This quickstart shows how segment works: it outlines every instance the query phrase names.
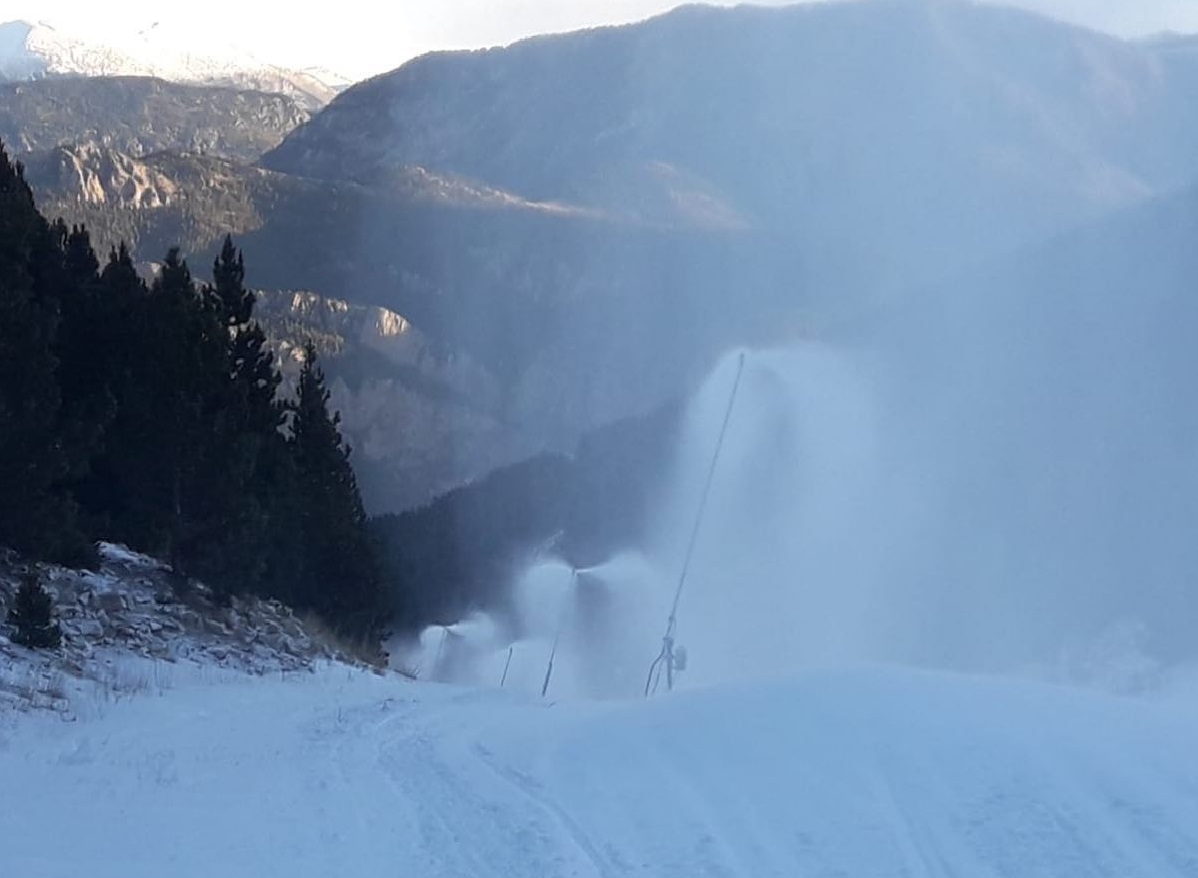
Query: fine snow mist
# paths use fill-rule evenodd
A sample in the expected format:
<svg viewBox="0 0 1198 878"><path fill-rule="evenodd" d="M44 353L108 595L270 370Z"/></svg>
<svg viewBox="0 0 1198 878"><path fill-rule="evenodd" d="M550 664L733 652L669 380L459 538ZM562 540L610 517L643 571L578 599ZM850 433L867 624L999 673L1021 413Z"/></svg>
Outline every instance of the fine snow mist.
<svg viewBox="0 0 1198 878"><path fill-rule="evenodd" d="M785 350L747 354L679 604L678 641L689 648L688 680L706 682L778 670L780 665L838 662L861 654L871 607L866 585L873 579L872 560L859 551L842 557L839 546L861 530L877 462L874 392L860 364L826 346L807 345ZM739 356L729 355L716 368L690 408L670 492L663 500L649 554L676 575L681 570L736 379Z"/></svg>
<svg viewBox="0 0 1198 878"><path fill-rule="evenodd" d="M1105 658L1125 665L1144 652L1172 661L1193 658L1191 575L1198 557L1188 528L1198 510L1198 458L1194 415L1176 390L1191 383L1173 339L1160 319L1131 321L1123 304L1067 294L1037 304L1020 295L994 305L963 301L914 309L909 319L880 322L840 345L806 345L749 354L679 607L677 639L688 647L687 685L782 673L805 666L877 661L994 672L1082 673L1066 664L1121 642L1128 653ZM647 553L654 568L677 575L736 373L736 356L720 362L691 407L671 491L663 500ZM665 575L641 607L664 627L674 577ZM1083 671L1099 677L1111 670L1093 667Z"/></svg>
<svg viewBox="0 0 1198 878"><path fill-rule="evenodd" d="M575 569L559 559L539 559L523 571L511 588L514 614L495 619L480 613L459 624L426 628L414 644L394 644L402 665L426 679L449 683L495 685L521 692L601 698L629 697L643 687L647 664L660 636L658 610L665 611L665 580L643 555L629 551L591 568Z"/></svg>
<svg viewBox="0 0 1198 878"><path fill-rule="evenodd" d="M1192 292L1198 272L1198 199L1189 191L878 307L825 340L748 353L678 610L676 637L688 656L682 687L779 674L808 666L887 662L969 671L1026 673L1131 689L1152 685L1153 671L1196 659L1198 545L1192 525L1198 518L1198 301ZM490 647L484 678L500 679L510 646L522 690L540 691L557 640L551 693L638 696L658 651L736 375L738 351L717 363L688 407L667 490L654 502L650 531L611 564L577 574L562 562L542 562L523 575L514 601L524 617Z"/></svg>
<svg viewBox="0 0 1198 878"><path fill-rule="evenodd" d="M1192 660L1198 649L1193 627L1198 549L1191 524L1198 519L1198 407L1193 402L1198 363L1198 311L1193 294L1193 194L1161 203L991 265L880 310L831 342L749 354L679 612L678 639L689 646L689 684L776 673L812 664L882 661L966 670L1102 677L1110 670L1093 666L1095 655L1123 668ZM691 407L672 489L663 502L648 553L660 569L677 571L731 388L736 358L731 355L718 365Z"/></svg>

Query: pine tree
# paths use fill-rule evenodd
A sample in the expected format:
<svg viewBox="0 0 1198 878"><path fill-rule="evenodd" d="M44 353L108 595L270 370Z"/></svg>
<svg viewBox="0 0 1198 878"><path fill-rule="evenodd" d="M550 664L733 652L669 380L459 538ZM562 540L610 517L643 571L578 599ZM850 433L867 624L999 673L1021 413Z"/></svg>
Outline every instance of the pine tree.
<svg viewBox="0 0 1198 878"><path fill-rule="evenodd" d="M245 267L243 254L234 247L231 236L226 235L221 251L214 261L213 270L213 283L211 290L219 305L225 324L230 328L243 326L249 323L252 317L255 300L253 293L245 288Z"/></svg>
<svg viewBox="0 0 1198 878"><path fill-rule="evenodd" d="M353 635L376 634L383 610L378 553L369 532L354 472L312 347L293 404L278 400L281 377L263 331L253 319L255 296L245 287L245 258L227 237L213 267L213 284L198 287L178 250L171 250L150 289L139 277L125 245L114 251L101 273L87 229L44 221L22 174L0 147L0 544L45 561L96 557L77 521L77 499L91 533L167 558L179 574L204 578L221 593L255 590L321 613L338 629ZM26 586L14 615L32 643L57 636L42 589Z"/></svg>
<svg viewBox="0 0 1198 878"><path fill-rule="evenodd" d="M82 291L88 292L98 279L100 265L91 242L90 233L84 225L73 226L65 235L63 246L64 252L64 266L67 273ZM65 231L65 224L60 220L60 226Z"/></svg>
<svg viewBox="0 0 1198 878"><path fill-rule="evenodd" d="M378 548L368 530L367 519L350 460L350 450L344 443L339 429L340 413L330 415L328 405L330 397L314 346L307 345L296 398L291 408L291 448L296 474L295 497L300 527L302 568L294 601L298 606L319 612L332 626L352 636L371 637L378 635L384 609Z"/></svg>
<svg viewBox="0 0 1198 878"><path fill-rule="evenodd" d="M150 290L138 278L125 247L114 253L99 280L104 312L96 320L112 336L101 357L106 384L116 402L116 415L107 431L105 446L79 490L85 506L105 533L141 550L167 557L178 575L202 579L224 597L241 591L274 594L294 580L295 545L283 534L298 529L284 525L293 469L283 427L284 409L276 394L281 380L264 333L252 320L255 297L244 288L244 259L228 239L212 271L216 283L197 287L178 251L171 251Z"/></svg>
<svg viewBox="0 0 1198 878"><path fill-rule="evenodd" d="M9 612L7 621L14 629L13 642L31 648L57 648L61 643L62 636L59 625L53 618L52 598L42 585L38 575L34 570L23 574L13 607Z"/></svg>
<svg viewBox="0 0 1198 878"><path fill-rule="evenodd" d="M185 261L176 249L170 251L150 290L143 295L126 254L119 253L102 274L102 284L123 299L127 315L121 338L120 353L113 365L117 414L108 430L104 453L94 466L97 478L89 493L89 502L108 512L113 536L143 551L167 557L184 574L193 544L206 528L204 503L212 458L209 448L220 426L224 388L228 381L226 357L227 333L206 297L198 291Z"/></svg>
<svg viewBox="0 0 1198 878"><path fill-rule="evenodd" d="M188 574L188 562L196 556L198 541L202 541L211 527L212 510L206 507L214 463L211 448L213 437L221 432L225 415L222 396L227 380L226 350L227 334L211 304L198 292L189 269L177 249L172 249L150 291L147 330L157 336L153 359L147 364L154 372L149 384L156 390L145 413L148 422L156 426L162 443L150 449L158 461L156 492L166 543L164 548L177 572Z"/></svg>
<svg viewBox="0 0 1198 878"><path fill-rule="evenodd" d="M62 256L49 226L37 211L21 167L12 163L0 145L0 487L0 543L24 553L69 563L86 560L86 544L76 526L74 505L61 487L74 465L64 438L61 399L54 348L58 325L57 268L61 270Z"/></svg>
<svg viewBox="0 0 1198 878"><path fill-rule="evenodd" d="M122 242L111 254L96 283L94 307L86 332L91 340L88 387L83 393L101 393L109 413L101 443L90 458L89 471L72 487L92 528L108 538L133 543L135 538L132 522L138 504L133 485L123 478L123 468L128 462L122 444L136 427L128 416L127 406L136 407L138 394L144 382L140 375L141 370L149 367L150 343L138 329L145 323L141 313L147 306L148 290L135 268L127 246Z"/></svg>
<svg viewBox="0 0 1198 878"><path fill-rule="evenodd" d="M277 436L283 419L283 408L276 398L281 379L265 334L259 325L252 320L256 299L253 293L245 288L245 267L243 254L234 248L228 235L213 268L214 283L208 294L217 304L222 320L229 331L228 353L232 395L230 405L235 411L235 420L239 432L261 438Z"/></svg>
<svg viewBox="0 0 1198 878"><path fill-rule="evenodd" d="M281 429L284 411L276 396L281 380L264 332L252 319L256 297L245 288L245 260L228 236L213 266L214 283L203 291L225 329L225 371L220 386L216 412L202 463L206 474L198 500L195 535L184 548L184 560L192 571L220 592L261 590L270 564L271 531L281 499L277 477L287 448Z"/></svg>
<svg viewBox="0 0 1198 878"><path fill-rule="evenodd" d="M58 376L62 396L63 436L75 465L68 486L74 494L87 475L90 462L100 451L105 430L115 415L116 401L110 387L113 379L109 365L121 342L120 318L110 301L103 299L98 263L87 229L81 226L69 228L60 220L52 227L61 248L59 307L60 323L54 348L59 365Z"/></svg>

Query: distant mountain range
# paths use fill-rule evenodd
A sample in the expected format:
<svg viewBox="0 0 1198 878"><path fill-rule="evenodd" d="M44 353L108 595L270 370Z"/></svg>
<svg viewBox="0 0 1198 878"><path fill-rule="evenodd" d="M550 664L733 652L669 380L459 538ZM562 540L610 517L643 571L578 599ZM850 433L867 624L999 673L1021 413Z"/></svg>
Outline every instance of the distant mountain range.
<svg viewBox="0 0 1198 878"><path fill-rule="evenodd" d="M324 298L389 309L409 321L431 353L406 380L436 361L471 363L472 377L456 386L477 410L499 415L510 441L490 443L487 430L438 439L436 475L385 508L395 508L512 459L518 448L569 450L586 430L657 407L694 386L717 354L736 344L772 344L856 321L940 278L963 276L968 267L1198 180L1198 50L1190 39L1123 41L1019 11L975 4L876 0L788 7L684 8L642 24L533 39L501 50L433 54L346 90L317 112L260 92L129 79L45 78L0 89L0 135L20 153L46 211L89 223L103 247L123 237L147 263L178 242L203 266L226 231L245 247L253 284L273 290L310 290ZM6 27L0 59L27 54L32 29Z"/></svg>
<svg viewBox="0 0 1198 878"><path fill-rule="evenodd" d="M688 7L639 25L533 39L505 49L430 55L353 87L263 159L267 167L304 176L371 183L397 166L416 165L478 179L536 200L585 205L622 217L779 231L808 252L837 253L849 265L868 254L873 267L860 280L887 282L929 267L939 271L950 253L992 252L1188 181L1198 168L1192 148L1198 135L1193 58L1172 42L1129 43L1011 9L969 3L870 2L728 9Z"/></svg>
<svg viewBox="0 0 1198 878"><path fill-rule="evenodd" d="M58 75L96 76L150 76L183 83L219 85L285 94L308 109L316 109L331 100L350 80L323 69L292 70L259 61L252 54L228 45L202 53L191 50L187 36L158 25L124 34L114 39L101 39L60 29L50 24L12 21L0 24L0 80L26 80Z"/></svg>
<svg viewBox="0 0 1198 878"><path fill-rule="evenodd" d="M132 159L168 152L220 157L250 164L310 117L310 113L286 95L216 86L187 85L144 77L54 77L25 82L0 83L0 139L16 153L40 153L61 147L112 150Z"/></svg>
<svg viewBox="0 0 1198 878"><path fill-rule="evenodd" d="M865 314L881 301L1198 179L1198 66L1174 43L1125 41L1018 10L970 3L878 1L733 8L686 7L641 24L532 39L500 50L432 54L350 88L264 156L260 164L282 174L378 189L402 169L414 167L480 182L562 211L518 232L511 223L458 238L439 226L405 229L375 214L360 226L346 254L393 307L490 363L520 351L515 396L568 412L559 428L587 426L640 410L691 384L718 352L734 345L778 342ZM453 258L439 264L426 257L450 246Z"/></svg>

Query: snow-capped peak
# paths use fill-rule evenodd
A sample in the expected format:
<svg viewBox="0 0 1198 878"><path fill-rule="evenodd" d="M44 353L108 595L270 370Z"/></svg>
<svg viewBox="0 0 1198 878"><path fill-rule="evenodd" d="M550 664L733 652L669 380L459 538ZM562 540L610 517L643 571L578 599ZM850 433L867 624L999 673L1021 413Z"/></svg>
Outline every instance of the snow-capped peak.
<svg viewBox="0 0 1198 878"><path fill-rule="evenodd" d="M195 48L192 36L155 21L126 31L105 33L72 31L46 22L11 21L0 25L0 80L19 80L57 75L108 76L125 75L152 76L183 83L219 84L288 94L309 107L323 105L350 81L327 70L294 70L267 63L246 50L230 46Z"/></svg>

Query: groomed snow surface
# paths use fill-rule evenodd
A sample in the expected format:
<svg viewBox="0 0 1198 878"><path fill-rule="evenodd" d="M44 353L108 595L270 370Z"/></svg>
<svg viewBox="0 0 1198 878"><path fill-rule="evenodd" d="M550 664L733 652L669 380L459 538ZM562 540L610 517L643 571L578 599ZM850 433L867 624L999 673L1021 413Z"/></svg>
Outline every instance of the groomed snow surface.
<svg viewBox="0 0 1198 878"><path fill-rule="evenodd" d="M1135 700L1036 684L883 669L813 672L783 681L675 694L648 702L551 703L498 691L466 690L329 667L311 676L196 683L111 705L98 716L73 723L38 715L0 716L0 839L5 875L44 878L426 876L788 876L893 876L1191 878L1198 874L1198 713L1192 700Z"/></svg>

